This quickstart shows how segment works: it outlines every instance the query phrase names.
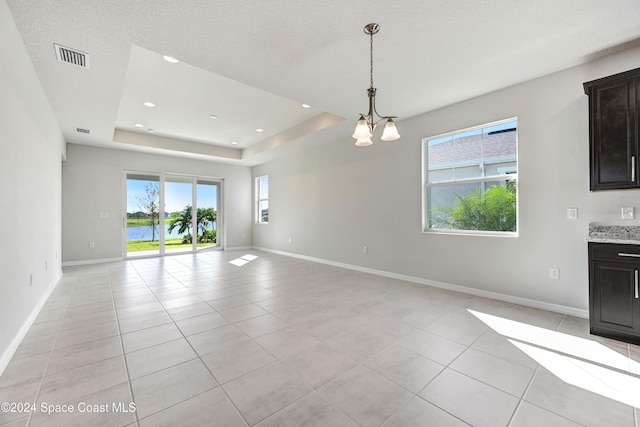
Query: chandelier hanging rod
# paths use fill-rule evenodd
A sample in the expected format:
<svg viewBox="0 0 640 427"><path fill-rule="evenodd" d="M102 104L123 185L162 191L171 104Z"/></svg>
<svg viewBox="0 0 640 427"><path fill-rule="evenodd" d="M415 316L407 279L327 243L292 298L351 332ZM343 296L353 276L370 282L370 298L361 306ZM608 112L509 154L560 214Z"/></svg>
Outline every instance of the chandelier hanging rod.
<svg viewBox="0 0 640 427"><path fill-rule="evenodd" d="M353 136L356 140L356 146L367 146L372 144L371 138L379 122L383 120L387 120L381 139L387 141L391 141L400 138L394 120L398 116L384 116L378 113L375 104L375 97L377 89L373 85L373 35L379 32L380 26L375 23L369 23L364 28L364 33L370 36L370 86L367 90L369 105L369 110L367 114L361 114ZM378 117L377 121L374 115Z"/></svg>
<svg viewBox="0 0 640 427"><path fill-rule="evenodd" d="M373 79L373 35L378 33L380 28L379 24L374 23L370 23L363 28L364 33L370 36L370 86L367 90L369 97L369 112L367 115L372 121L373 117L372 112L379 117L375 124L382 120L392 118L397 118L397 116L383 116L377 112L375 105L375 95L377 90L374 86Z"/></svg>

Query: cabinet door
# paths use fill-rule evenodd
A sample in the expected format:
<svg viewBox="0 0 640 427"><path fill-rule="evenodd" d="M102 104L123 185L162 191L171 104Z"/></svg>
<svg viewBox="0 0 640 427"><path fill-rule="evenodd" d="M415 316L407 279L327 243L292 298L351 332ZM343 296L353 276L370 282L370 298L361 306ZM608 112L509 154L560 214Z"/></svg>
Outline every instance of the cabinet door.
<svg viewBox="0 0 640 427"><path fill-rule="evenodd" d="M598 190L632 188L638 187L638 157L636 135L636 78L631 78L591 87L589 99L590 104L591 180L591 190Z"/></svg>
<svg viewBox="0 0 640 427"><path fill-rule="evenodd" d="M640 265L632 263L625 263L606 261L593 261L591 265L590 292L590 312L592 329L601 327L608 331L617 331L634 335L640 333L640 300L636 298L638 274L640 274ZM604 332L600 330L595 332Z"/></svg>

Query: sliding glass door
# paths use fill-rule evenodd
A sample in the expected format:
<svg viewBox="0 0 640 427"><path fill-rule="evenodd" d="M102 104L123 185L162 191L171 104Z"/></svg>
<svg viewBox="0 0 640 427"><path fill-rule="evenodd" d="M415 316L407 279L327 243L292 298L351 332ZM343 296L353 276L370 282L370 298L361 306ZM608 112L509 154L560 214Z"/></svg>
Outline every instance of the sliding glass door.
<svg viewBox="0 0 640 427"><path fill-rule="evenodd" d="M197 228L198 230L197 249L201 250L205 248L218 246L218 208L217 210L218 203L219 185L214 182L197 179L196 198L198 202L197 217Z"/></svg>
<svg viewBox="0 0 640 427"><path fill-rule="evenodd" d="M168 254L193 252L204 249L220 247L219 212L221 182L216 180L198 177L163 174L152 174L125 172L126 213L125 232L125 257L158 256Z"/></svg>
<svg viewBox="0 0 640 427"><path fill-rule="evenodd" d="M127 174L126 185L126 205L125 226L126 256L155 256L160 255L160 176L137 174Z"/></svg>
<svg viewBox="0 0 640 427"><path fill-rule="evenodd" d="M193 240L192 236L193 230L192 208L194 204L193 199L193 179L189 177L166 176L164 180L164 206L165 238L164 243L165 253L170 253L191 252L193 249Z"/></svg>

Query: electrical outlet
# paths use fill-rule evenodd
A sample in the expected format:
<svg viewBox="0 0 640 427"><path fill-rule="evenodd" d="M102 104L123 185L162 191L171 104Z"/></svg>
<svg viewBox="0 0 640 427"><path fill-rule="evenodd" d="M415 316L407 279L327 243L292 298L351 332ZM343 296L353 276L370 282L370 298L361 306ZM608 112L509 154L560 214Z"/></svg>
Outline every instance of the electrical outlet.
<svg viewBox="0 0 640 427"><path fill-rule="evenodd" d="M549 278L555 280L559 279L559 269L557 268L549 268Z"/></svg>
<svg viewBox="0 0 640 427"><path fill-rule="evenodd" d="M634 207L622 207L621 210L621 218L624 220L633 220L634 218Z"/></svg>
<svg viewBox="0 0 640 427"><path fill-rule="evenodd" d="M33 282L33 274L30 274L30 284L29 282L30 287L32 286Z"/></svg>
<svg viewBox="0 0 640 427"><path fill-rule="evenodd" d="M89 248L93 248L91 249L95 248L95 242L89 242Z"/></svg>
<svg viewBox="0 0 640 427"><path fill-rule="evenodd" d="M363 246L362 252L364 253L362 254L367 254L368 252L368 248L367 246Z"/></svg>
<svg viewBox="0 0 640 427"><path fill-rule="evenodd" d="M567 208L567 219L572 220L576 220L578 217L578 209L576 208Z"/></svg>

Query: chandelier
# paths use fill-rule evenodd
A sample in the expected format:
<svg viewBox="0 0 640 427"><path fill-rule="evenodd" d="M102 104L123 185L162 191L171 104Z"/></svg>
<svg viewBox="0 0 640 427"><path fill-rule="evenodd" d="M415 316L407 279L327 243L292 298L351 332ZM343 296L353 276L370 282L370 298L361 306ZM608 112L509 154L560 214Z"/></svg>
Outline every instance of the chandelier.
<svg viewBox="0 0 640 427"><path fill-rule="evenodd" d="M380 26L375 23L370 23L364 27L364 33L370 36L370 86L367 90L369 102L369 110L366 115L361 114L356 126L354 134L352 136L356 141L355 146L368 146L372 144L371 138L379 122L386 119L387 120L382 135L380 139L384 141L392 141L400 138L394 120L398 116L382 116L376 111L375 102L376 88L373 87L373 35L379 32Z"/></svg>

